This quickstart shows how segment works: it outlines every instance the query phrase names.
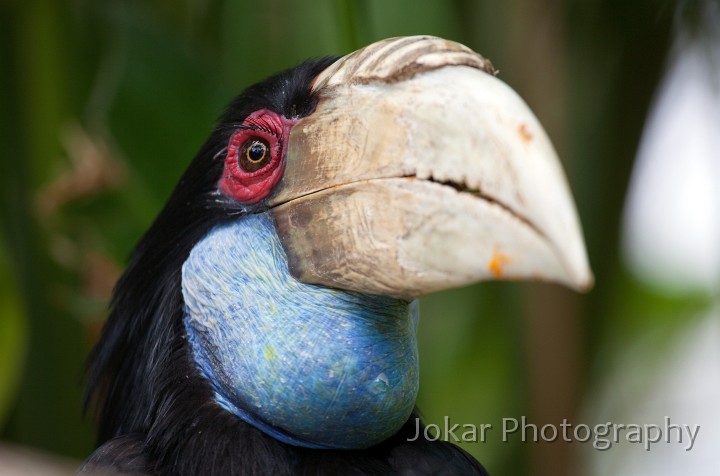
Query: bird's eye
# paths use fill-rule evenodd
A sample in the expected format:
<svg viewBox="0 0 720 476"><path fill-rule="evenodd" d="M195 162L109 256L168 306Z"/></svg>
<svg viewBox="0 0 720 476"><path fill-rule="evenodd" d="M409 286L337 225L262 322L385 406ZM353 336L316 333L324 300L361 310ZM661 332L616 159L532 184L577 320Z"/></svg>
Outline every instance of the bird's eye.
<svg viewBox="0 0 720 476"><path fill-rule="evenodd" d="M227 196L245 204L255 204L267 198L279 182L283 174L285 163L285 153L290 131L298 119L288 119L275 112L265 109L261 109L249 115L230 137L227 146L224 150L226 152L223 173L218 185L221 191Z"/></svg>
<svg viewBox="0 0 720 476"><path fill-rule="evenodd" d="M238 161L241 168L247 172L254 172L266 166L271 159L270 147L266 141L258 138L255 138L248 141L243 145Z"/></svg>

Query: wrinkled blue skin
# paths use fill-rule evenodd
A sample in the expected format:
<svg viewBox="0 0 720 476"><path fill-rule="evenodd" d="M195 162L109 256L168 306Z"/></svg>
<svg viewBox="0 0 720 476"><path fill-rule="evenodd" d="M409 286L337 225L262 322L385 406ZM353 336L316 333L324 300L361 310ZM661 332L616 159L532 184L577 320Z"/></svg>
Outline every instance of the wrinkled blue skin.
<svg viewBox="0 0 720 476"><path fill-rule="evenodd" d="M394 434L406 421L414 406L418 389L418 361L415 336L418 305L386 297L370 296L301 283L289 274L286 257L268 212L246 216L232 223L216 227L194 247L182 269L182 290L185 303L184 323L198 368L211 383L219 405L280 441L304 447L352 449L372 446Z"/></svg>

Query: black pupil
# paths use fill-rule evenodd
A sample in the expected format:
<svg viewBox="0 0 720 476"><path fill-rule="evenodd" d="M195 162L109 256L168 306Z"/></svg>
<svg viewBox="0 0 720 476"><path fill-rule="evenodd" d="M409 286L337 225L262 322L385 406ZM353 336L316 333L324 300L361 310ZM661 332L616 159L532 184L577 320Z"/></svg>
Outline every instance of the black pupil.
<svg viewBox="0 0 720 476"><path fill-rule="evenodd" d="M265 145L259 142L254 142L248 151L248 159L252 162L256 162L261 161L264 157L266 153L266 149Z"/></svg>
<svg viewBox="0 0 720 476"><path fill-rule="evenodd" d="M259 170L266 166L270 160L271 155L269 150L269 146L263 139L256 139L246 142L241 151L238 162L242 169L248 172L254 172Z"/></svg>

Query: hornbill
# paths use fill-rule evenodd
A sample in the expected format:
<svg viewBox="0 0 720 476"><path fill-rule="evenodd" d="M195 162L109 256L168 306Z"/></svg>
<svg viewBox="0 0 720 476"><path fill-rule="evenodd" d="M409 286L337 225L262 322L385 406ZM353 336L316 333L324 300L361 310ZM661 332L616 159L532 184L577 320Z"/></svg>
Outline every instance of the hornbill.
<svg viewBox="0 0 720 476"><path fill-rule="evenodd" d="M563 172L544 130L520 98L495 76L490 62L462 45L432 36L386 39L344 57L309 61L245 89L230 105L186 171L162 211L134 250L129 266L115 287L108 321L89 361L87 404L97 415L100 445L79 471L86 474L219 475L270 474L486 474L481 465L456 445L414 437L418 386L418 358L415 337L419 296L485 279L547 279L583 290L592 280L577 216Z"/></svg>

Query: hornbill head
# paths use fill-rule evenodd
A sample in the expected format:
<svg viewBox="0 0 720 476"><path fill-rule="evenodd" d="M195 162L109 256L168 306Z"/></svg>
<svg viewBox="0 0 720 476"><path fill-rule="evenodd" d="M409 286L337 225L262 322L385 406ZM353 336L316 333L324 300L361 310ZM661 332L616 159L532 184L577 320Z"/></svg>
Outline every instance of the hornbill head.
<svg viewBox="0 0 720 476"><path fill-rule="evenodd" d="M158 472L202 467L183 460L209 458L215 466L241 452L235 463L246 466L260 446L268 453L308 449L373 451L394 440L412 414L418 390L418 364L415 336L418 296L487 279L544 279L585 290L592 282L576 212L556 154L540 124L516 93L495 77L491 63L462 45L431 36L383 40L338 60L333 58L308 62L248 88L231 105L186 172L163 210L138 246L114 294L111 315L90 363L89 401L98 411L101 444L134 434L148 465Z"/></svg>

